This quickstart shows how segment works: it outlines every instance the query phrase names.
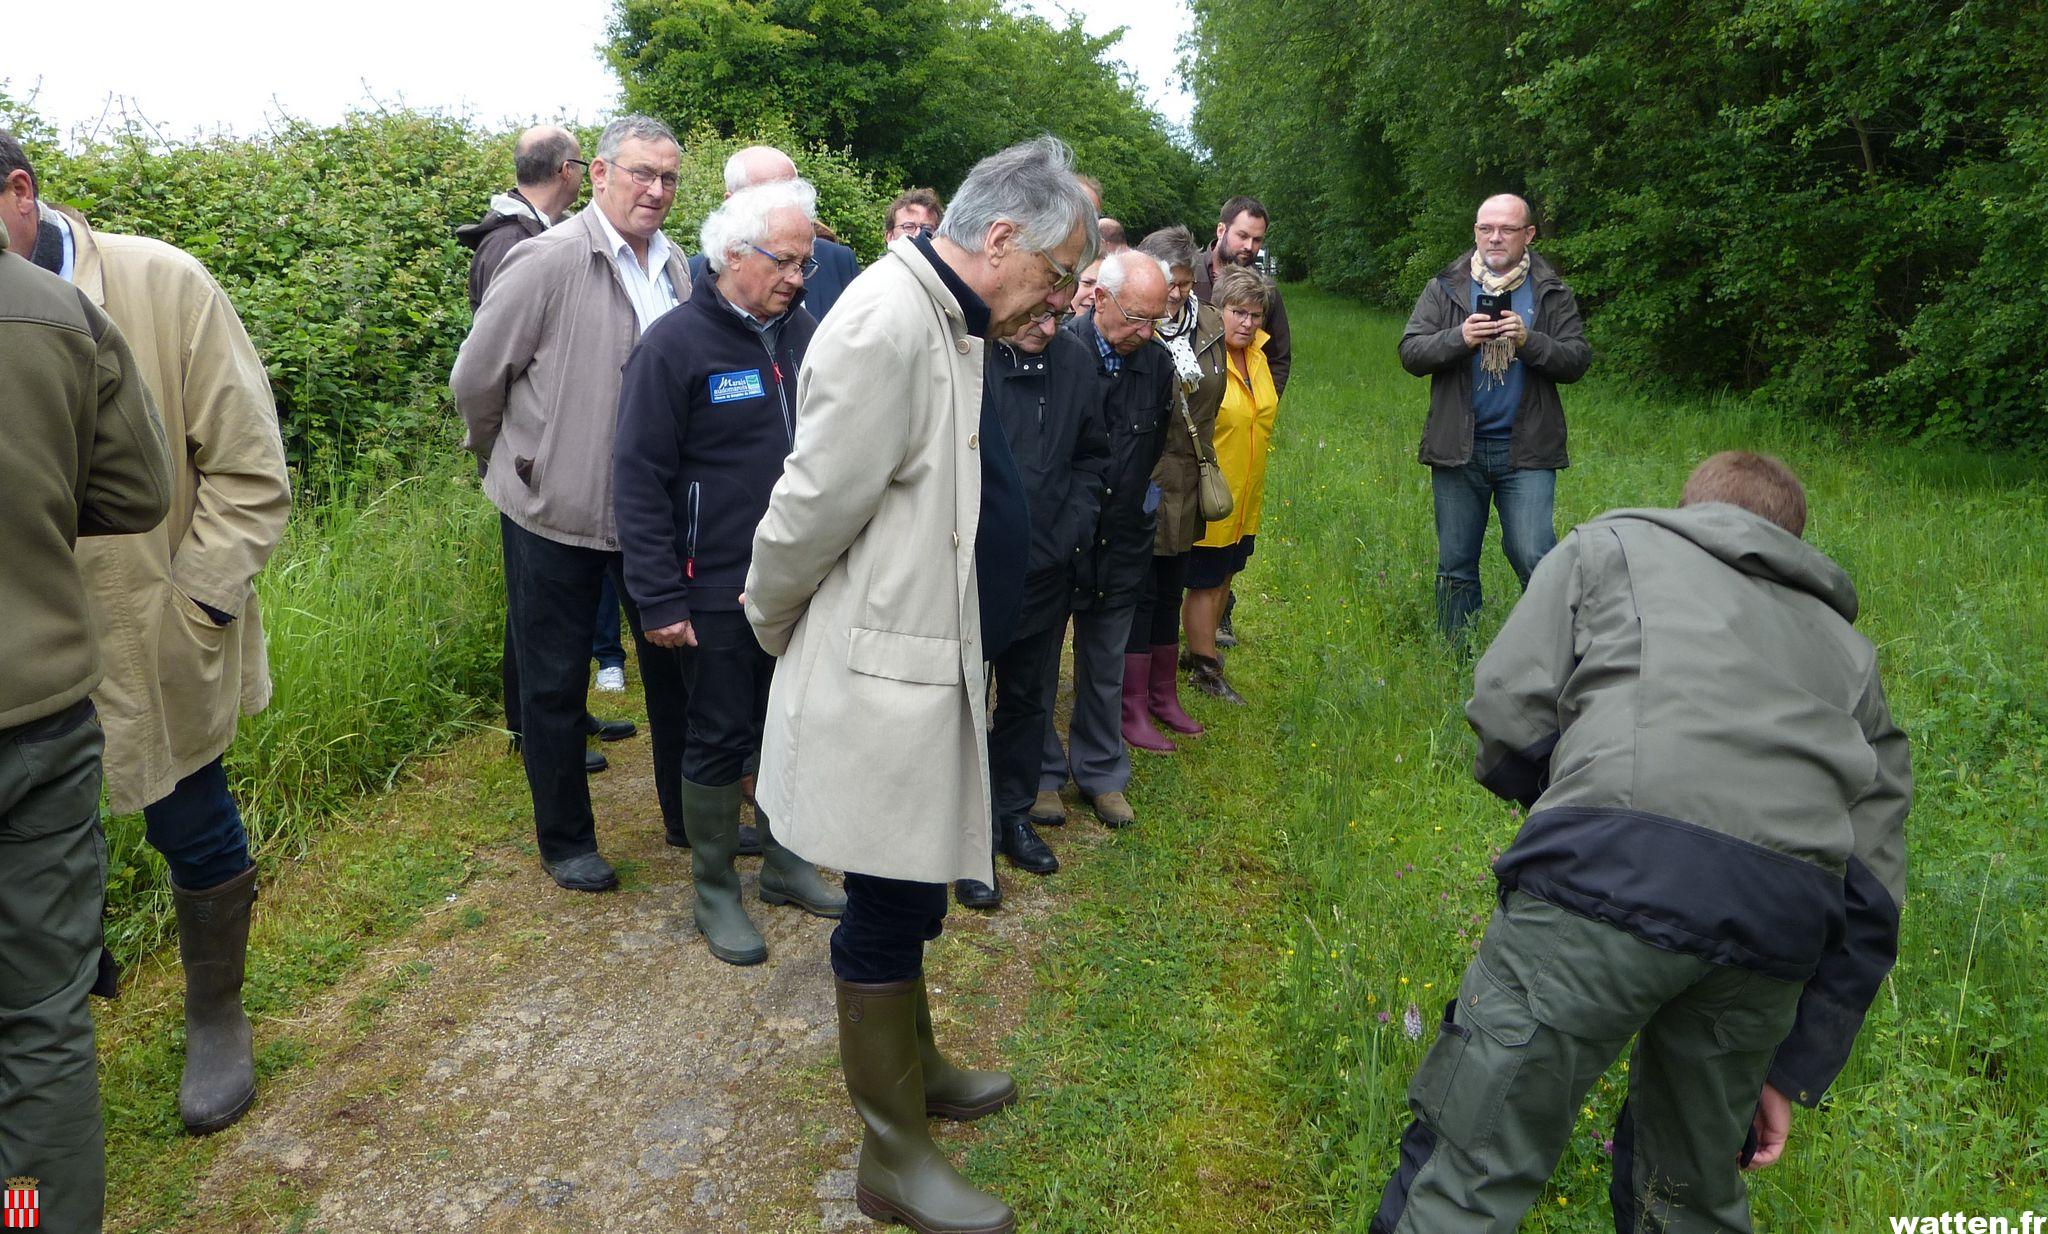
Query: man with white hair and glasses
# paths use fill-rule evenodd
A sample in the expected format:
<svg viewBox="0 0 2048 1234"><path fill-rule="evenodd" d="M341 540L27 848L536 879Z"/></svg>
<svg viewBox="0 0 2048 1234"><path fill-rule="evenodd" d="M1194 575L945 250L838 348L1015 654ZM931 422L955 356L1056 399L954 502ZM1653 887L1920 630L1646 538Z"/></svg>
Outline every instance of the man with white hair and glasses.
<svg viewBox="0 0 2048 1234"><path fill-rule="evenodd" d="M705 220L700 241L713 276L695 283L689 301L650 327L628 362L621 391L614 455L614 497L626 585L640 611L647 640L679 662L688 688L688 729L682 765L682 808L696 887L695 921L714 957L739 966L765 960L766 946L741 905L736 871L743 769L758 748L774 661L758 644L739 605L754 534L795 437L796 381L817 324L803 306L806 276L812 273L816 190L799 178L739 190ZM777 843L764 825L759 896L765 903L790 903L821 916L839 917L846 901L813 868Z"/></svg>
<svg viewBox="0 0 2048 1234"><path fill-rule="evenodd" d="M813 216L814 245L812 251L813 267L804 279L804 309L817 321L822 321L834 303L861 270L853 249L838 241L837 235L824 223ZM742 148L728 157L723 168L723 182L727 199L746 188L799 179L798 170L791 156L774 146L756 145ZM691 258L690 269L692 281L703 280L711 269L706 252Z"/></svg>

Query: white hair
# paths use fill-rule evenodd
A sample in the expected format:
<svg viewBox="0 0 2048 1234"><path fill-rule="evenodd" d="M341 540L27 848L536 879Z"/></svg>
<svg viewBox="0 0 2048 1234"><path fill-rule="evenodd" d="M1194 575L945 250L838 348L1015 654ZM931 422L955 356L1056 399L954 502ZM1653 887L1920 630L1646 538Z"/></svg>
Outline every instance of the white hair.
<svg viewBox="0 0 2048 1234"><path fill-rule="evenodd" d="M1074 174L1071 149L1050 134L1009 147L978 162L955 194L936 233L969 252L982 251L988 229L999 221L1010 221L1020 230L1020 248L1045 253L1063 244L1079 226L1085 243L1075 268L1091 264L1100 247L1096 224L1097 210Z"/></svg>
<svg viewBox="0 0 2048 1234"><path fill-rule="evenodd" d="M1173 281L1172 271L1167 263L1138 248L1131 248L1120 251L1105 258L1098 276L1097 289L1120 297L1132 266L1148 264L1160 271L1165 282L1170 286Z"/></svg>
<svg viewBox="0 0 2048 1234"><path fill-rule="evenodd" d="M784 209L799 210L810 223L816 223L816 190L807 180L797 179L774 181L737 190L707 217L700 232L700 247L713 271L723 272L733 254L760 244L766 235L772 215Z"/></svg>

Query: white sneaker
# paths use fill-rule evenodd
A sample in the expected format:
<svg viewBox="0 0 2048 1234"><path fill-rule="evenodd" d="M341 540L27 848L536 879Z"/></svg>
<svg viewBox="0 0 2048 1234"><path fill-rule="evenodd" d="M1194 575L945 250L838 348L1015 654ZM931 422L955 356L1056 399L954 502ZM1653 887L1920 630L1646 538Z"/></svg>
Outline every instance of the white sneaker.
<svg viewBox="0 0 2048 1234"><path fill-rule="evenodd" d="M622 667L602 667L597 671L595 689L601 692L624 692L626 688L624 671Z"/></svg>

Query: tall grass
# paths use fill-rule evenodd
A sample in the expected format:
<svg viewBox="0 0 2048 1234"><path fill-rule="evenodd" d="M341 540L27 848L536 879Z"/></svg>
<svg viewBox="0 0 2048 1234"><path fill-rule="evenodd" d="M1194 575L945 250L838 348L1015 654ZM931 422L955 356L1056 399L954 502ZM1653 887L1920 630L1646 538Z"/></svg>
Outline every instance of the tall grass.
<svg viewBox="0 0 2048 1234"><path fill-rule="evenodd" d="M1712 450L1744 445L1780 454L1803 475L1812 512L1808 538L1847 568L1863 595L1862 630L1878 645L1893 710L1912 736L1917 782L1901 955L1826 1110L1796 1117L1791 1155L1754 1186L1760 1227L1790 1230L1863 1230L1886 1214L2038 1208L2048 1182L2048 998L2038 970L2048 946L2048 480L2000 458L1853 445L1734 400L1667 406L1595 378L1565 392L1575 465L1559 478L1561 528L1618 505L1672 505L1689 467ZM1429 1027L1477 941L1493 894L1489 860L1516 834L1519 816L1470 781L1470 739L1461 713L1470 671L1437 640L1430 615L1435 551L1426 471L1413 462L1427 391L1393 362L1401 320L1303 291L1290 299L1300 361L1282 414L1259 556L1239 584L1244 665L1285 743L1272 794L1285 808L1285 866L1310 887L1274 997L1286 1082L1317 1146L1318 1184L1336 1228L1363 1230L1394 1160L1407 1082L1431 1034L1412 1041L1402 1024L1411 1003ZM1563 1232L1604 1228L1604 1153L1623 1079L1617 1071L1595 1094L1555 1182L1524 1229ZM1489 635L1518 594L1494 531L1483 568Z"/></svg>
<svg viewBox="0 0 2048 1234"><path fill-rule="evenodd" d="M243 720L225 763L259 860L288 859L303 851L312 835L350 795L386 784L405 763L464 728L493 718L504 589L493 512L471 476L449 473L416 477L373 490L341 489L295 511L284 541L257 583L275 693L266 711ZM145 842L138 813L109 820L109 943L125 960L162 942L171 917L164 863Z"/></svg>

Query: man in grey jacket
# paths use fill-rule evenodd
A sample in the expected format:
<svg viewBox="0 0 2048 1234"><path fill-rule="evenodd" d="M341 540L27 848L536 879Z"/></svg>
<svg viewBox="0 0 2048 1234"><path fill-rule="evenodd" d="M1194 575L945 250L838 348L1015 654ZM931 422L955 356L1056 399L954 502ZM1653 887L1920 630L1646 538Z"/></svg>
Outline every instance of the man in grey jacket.
<svg viewBox="0 0 2048 1234"><path fill-rule="evenodd" d="M1438 550L1436 601L1438 626L1448 637L1461 638L1482 604L1479 561L1491 503L1500 511L1504 552L1525 589L1536 564L1554 544L1555 473L1568 465L1565 422L1556 386L1578 380L1592 358L1575 298L1548 263L1529 248L1536 229L1527 201L1504 193L1482 202L1474 226L1475 246L1430 281L1419 298L1398 347L1401 364L1411 375L1431 377L1430 402L1418 460L1431 467Z"/></svg>
<svg viewBox="0 0 2048 1234"><path fill-rule="evenodd" d="M592 203L574 217L512 248L488 289L449 380L468 431L463 445L487 465L483 490L501 512L508 576L508 615L517 663L525 760L542 863L560 887L601 892L617 886L616 874L598 852L583 759L591 620L605 576L624 597L612 496L612 452L621 369L642 331L689 292L685 259L660 231L675 199L680 147L665 125L647 116L626 116L605 127L592 163ZM679 790L685 691L675 657L646 643L637 610L627 602L648 704L657 792L671 839L682 836Z"/></svg>
<svg viewBox="0 0 2048 1234"><path fill-rule="evenodd" d="M1474 774L1486 788L1531 810L1519 836L1495 864L1501 903L1408 1093L1414 1117L1371 1229L1377 1234L1513 1230L1560 1158L1585 1095L1633 1037L1627 1097L1614 1136L1613 1201L1617 1230L1748 1231L1748 1196L1737 1165L1760 1169L1783 1154L1794 1102L1815 1106L1845 1064L1865 1013L1896 956L1911 783L1907 737L1890 719L1872 645L1852 628L1858 596L1841 568L1802 541L1806 500L1795 476L1776 458L1732 451L1706 459L1687 481L1679 510L1616 510L1576 529L1536 569L1527 593L1477 667L1467 715L1481 742Z"/></svg>

